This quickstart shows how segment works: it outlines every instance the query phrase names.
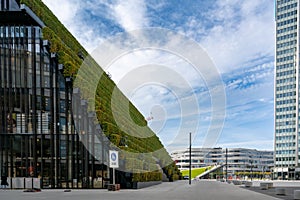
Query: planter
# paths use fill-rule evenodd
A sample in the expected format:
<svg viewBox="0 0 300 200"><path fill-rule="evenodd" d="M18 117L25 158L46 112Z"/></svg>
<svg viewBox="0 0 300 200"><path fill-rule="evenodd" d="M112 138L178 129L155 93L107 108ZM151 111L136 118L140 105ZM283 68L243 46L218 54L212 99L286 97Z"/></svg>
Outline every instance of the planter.
<svg viewBox="0 0 300 200"><path fill-rule="evenodd" d="M108 191L116 191L120 190L120 184L108 184Z"/></svg>

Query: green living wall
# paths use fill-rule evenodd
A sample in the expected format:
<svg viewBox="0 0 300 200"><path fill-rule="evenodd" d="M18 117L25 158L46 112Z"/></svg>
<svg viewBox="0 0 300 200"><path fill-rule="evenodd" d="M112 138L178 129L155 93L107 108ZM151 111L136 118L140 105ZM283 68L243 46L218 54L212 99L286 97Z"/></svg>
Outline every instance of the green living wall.
<svg viewBox="0 0 300 200"><path fill-rule="evenodd" d="M128 109L128 100L116 86L114 82L104 73L97 86L95 105L97 117L105 134L110 140L113 143L120 148L126 150L123 152L144 153L138 159L131 154L122 153L120 157L125 160L125 169L133 172L133 181L146 181L161 180L161 174L157 165L158 164L163 167L163 170L171 180L175 180L180 177L180 173L176 166L158 138L147 125L147 122L142 115L133 104L129 103L129 112ZM79 53L84 57L88 56L87 52L74 37L48 8L41 0L21 0L20 3L26 5L33 10L38 17L45 23L46 27L43 28L43 38L51 43L50 51L58 54L59 63L64 64L64 75L75 78L79 69L83 62L78 55ZM112 113L111 102L113 90L116 93L118 101L114 112L121 116L121 121L122 131L120 128L120 122L117 124ZM129 113L132 120L139 126L144 127L142 132L134 126L130 126L130 121L124 113ZM151 137L134 137L137 136L150 136ZM94 60L91 64L97 65ZM89 87L88 82L84 87Z"/></svg>

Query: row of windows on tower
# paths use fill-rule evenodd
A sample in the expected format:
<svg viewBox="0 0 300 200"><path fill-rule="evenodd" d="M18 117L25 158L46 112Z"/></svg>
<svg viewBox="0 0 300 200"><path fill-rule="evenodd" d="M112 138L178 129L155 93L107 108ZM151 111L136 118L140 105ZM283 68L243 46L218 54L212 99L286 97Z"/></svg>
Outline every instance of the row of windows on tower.
<svg viewBox="0 0 300 200"><path fill-rule="evenodd" d="M276 141L291 140L295 140L296 138L296 136L294 135L291 135L287 136L276 136L275 139L276 137Z"/></svg>
<svg viewBox="0 0 300 200"><path fill-rule="evenodd" d="M291 38L298 36L297 35L297 33L292 33L290 34L289 34L277 37L277 41L285 40Z"/></svg>
<svg viewBox="0 0 300 200"><path fill-rule="evenodd" d="M283 77L276 77L279 79L275 81L277 82L275 83L279 84L284 83L295 82L296 81L296 77L287 78Z"/></svg>
<svg viewBox="0 0 300 200"><path fill-rule="evenodd" d="M278 15L277 18L278 20L281 19L292 16L297 14L297 10L296 10L286 13Z"/></svg>
<svg viewBox="0 0 300 200"><path fill-rule="evenodd" d="M285 121L281 122L283 121L277 122L276 123L276 127L282 126L286 126L295 125L296 123L296 121L294 120L288 120L290 121Z"/></svg>
<svg viewBox="0 0 300 200"><path fill-rule="evenodd" d="M290 114L286 114L282 115L282 114L276 116L276 119L285 119L292 118L296 117L296 113L292 113Z"/></svg>
<svg viewBox="0 0 300 200"><path fill-rule="evenodd" d="M295 161L295 157L285 157L283 158L276 158L276 161ZM279 150L279 152L280 152L280 151Z"/></svg>
<svg viewBox="0 0 300 200"><path fill-rule="evenodd" d="M284 97L295 96L296 94L295 90L294 92L289 92L278 94L276 94L276 98L283 98Z"/></svg>
<svg viewBox="0 0 300 200"><path fill-rule="evenodd" d="M286 49L278 51L277 50L277 55L281 55L291 53L295 53L296 52L296 48L288 48L290 49Z"/></svg>
<svg viewBox="0 0 300 200"><path fill-rule="evenodd" d="M296 70L287 70L289 71L285 71L277 73L276 72L276 76L284 76L294 74L296 74ZM292 88L288 88L286 89L290 89ZM294 86L293 88L295 88Z"/></svg>
<svg viewBox="0 0 300 200"><path fill-rule="evenodd" d="M276 86L276 91L281 91L285 90L294 89L296 88L296 85L294 84L290 85L288 85L277 87Z"/></svg>
<svg viewBox="0 0 300 200"><path fill-rule="evenodd" d="M293 60L295 59L295 56L293 55L291 56L287 56L282 58L278 58L276 59L277 63L279 62L283 62Z"/></svg>
<svg viewBox="0 0 300 200"><path fill-rule="evenodd" d="M288 111L292 111L296 110L296 106L292 106L290 107L277 108L276 111L277 112L283 112Z"/></svg>
<svg viewBox="0 0 300 200"><path fill-rule="evenodd" d="M296 145L296 143L294 142L292 143L278 143L277 142L276 147L295 147Z"/></svg>
<svg viewBox="0 0 300 200"><path fill-rule="evenodd" d="M296 65L292 62L290 63L279 65L277 65L276 68L278 70L290 68L295 66Z"/></svg>
<svg viewBox="0 0 300 200"><path fill-rule="evenodd" d="M297 7L297 3L292 3L294 4L290 4L282 7L278 7L277 12L280 12L285 11L292 8L296 8Z"/></svg>
<svg viewBox="0 0 300 200"><path fill-rule="evenodd" d="M276 154L280 155L281 154L295 154L296 151L294 150L278 150L280 151L276 151Z"/></svg>
<svg viewBox="0 0 300 200"><path fill-rule="evenodd" d="M290 31L295 30L297 29L297 25L292 25L294 26L291 26L280 29L277 30L277 34L279 34Z"/></svg>
<svg viewBox="0 0 300 200"><path fill-rule="evenodd" d="M290 99L286 100L276 101L276 105L283 105L296 103L296 99Z"/></svg>
<svg viewBox="0 0 300 200"><path fill-rule="evenodd" d="M296 0L277 0L277 4L278 6L286 3L293 2Z"/></svg>
<svg viewBox="0 0 300 200"><path fill-rule="evenodd" d="M287 129L282 129L276 130L276 133L294 133L296 130L296 128L285 128Z"/></svg>
<svg viewBox="0 0 300 200"><path fill-rule="evenodd" d="M289 41L281 43L276 45L278 47L276 48L288 47L286 46L291 47L292 45L296 45L297 44L297 40L291 40L293 41Z"/></svg>
<svg viewBox="0 0 300 200"><path fill-rule="evenodd" d="M294 18L290 19L280 22L277 23L277 27L283 26L289 24L296 22L297 22L297 18Z"/></svg>

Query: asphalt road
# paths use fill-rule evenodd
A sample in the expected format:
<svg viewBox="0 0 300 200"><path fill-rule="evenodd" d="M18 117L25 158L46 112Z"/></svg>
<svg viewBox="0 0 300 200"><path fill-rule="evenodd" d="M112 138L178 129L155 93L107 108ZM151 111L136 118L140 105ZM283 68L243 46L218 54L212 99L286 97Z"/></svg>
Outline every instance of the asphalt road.
<svg viewBox="0 0 300 200"><path fill-rule="evenodd" d="M155 186L137 190L122 190L118 191L96 190L71 190L71 192L64 192L64 190L42 190L41 192L31 193L27 193L22 190L0 190L0 200L34 200L38 199L55 200L127 200L197 200L248 200L266 200L277 199L277 198L245 189L242 187L231 184L223 183L216 181L202 180L204 181L193 181L191 186L187 181L179 181L172 183L164 183Z"/></svg>

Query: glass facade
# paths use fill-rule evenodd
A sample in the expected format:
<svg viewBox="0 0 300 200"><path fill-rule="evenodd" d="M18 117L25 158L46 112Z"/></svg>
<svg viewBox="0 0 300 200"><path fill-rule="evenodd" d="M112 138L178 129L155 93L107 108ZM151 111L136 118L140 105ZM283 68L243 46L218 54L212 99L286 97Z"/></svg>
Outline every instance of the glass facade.
<svg viewBox="0 0 300 200"><path fill-rule="evenodd" d="M276 57L275 61L276 65L275 72L275 122L275 127L274 162L275 160L274 175L275 179L300 179L299 158L299 80L299 31L299 4L298 0L276 0Z"/></svg>
<svg viewBox="0 0 300 200"><path fill-rule="evenodd" d="M41 183L42 188L102 188L110 182L109 171L106 167L108 147L108 142L96 140L95 131L97 127L87 121L81 122L81 115L88 112L81 99L73 95L72 82L71 78L63 76L63 66L58 63L58 55L50 53L48 41L42 40L42 27L33 19L23 20L29 17L24 11L2 12L1 10L9 10L11 1L1 1L0 22L0 146L0 176L9 176L12 186L13 178L24 177L36 177ZM72 101L78 101L80 106L75 110L70 109ZM84 126L79 134L74 125L76 121ZM22 16L19 20L15 16ZM82 141L88 141L85 145ZM12 4L16 7L16 3Z"/></svg>

